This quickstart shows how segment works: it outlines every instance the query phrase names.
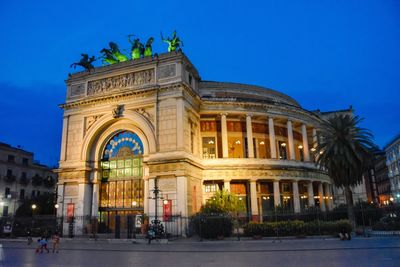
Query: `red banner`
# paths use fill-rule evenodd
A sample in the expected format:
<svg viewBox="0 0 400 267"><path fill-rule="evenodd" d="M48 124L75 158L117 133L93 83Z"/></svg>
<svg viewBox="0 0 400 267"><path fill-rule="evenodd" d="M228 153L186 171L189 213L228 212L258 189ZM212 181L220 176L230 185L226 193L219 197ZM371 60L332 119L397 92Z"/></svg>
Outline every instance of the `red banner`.
<svg viewBox="0 0 400 267"><path fill-rule="evenodd" d="M74 203L68 203L67 206L67 215L68 221L72 220L72 219L74 216Z"/></svg>
<svg viewBox="0 0 400 267"><path fill-rule="evenodd" d="M165 221L169 221L171 219L172 213L172 200L165 200L163 204L163 220Z"/></svg>

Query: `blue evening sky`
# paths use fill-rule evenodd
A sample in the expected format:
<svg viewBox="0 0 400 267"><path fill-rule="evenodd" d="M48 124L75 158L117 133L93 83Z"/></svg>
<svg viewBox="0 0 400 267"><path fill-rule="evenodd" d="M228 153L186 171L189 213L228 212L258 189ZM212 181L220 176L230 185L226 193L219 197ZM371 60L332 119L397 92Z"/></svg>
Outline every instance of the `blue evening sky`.
<svg viewBox="0 0 400 267"><path fill-rule="evenodd" d="M203 80L229 81L259 85L280 91L296 99L305 109L326 111L347 108L352 104L357 115L365 118L363 126L372 130L377 144L382 147L400 132L399 122L400 76L400 0L335 0L217 1L118 1L84 1L80 0L56 1L1 0L0 5L0 49L1 53L0 76L0 141L32 151L42 163L53 165L58 162L61 141L62 111L57 106L65 100L65 81L69 72L74 72L68 65L79 60L81 52L98 56L101 49L111 41L116 41L122 48L129 49L126 35L133 33L145 41L150 35L156 38L153 48L157 53L166 52L166 46L160 40L160 31L169 36L175 28L184 43L183 50L197 68Z"/></svg>

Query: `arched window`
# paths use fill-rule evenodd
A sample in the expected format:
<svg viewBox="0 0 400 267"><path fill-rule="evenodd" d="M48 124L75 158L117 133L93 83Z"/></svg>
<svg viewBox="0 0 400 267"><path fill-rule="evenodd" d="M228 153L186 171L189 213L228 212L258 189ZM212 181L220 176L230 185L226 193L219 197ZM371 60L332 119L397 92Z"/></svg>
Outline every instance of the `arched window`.
<svg viewBox="0 0 400 267"><path fill-rule="evenodd" d="M104 150L101 162L101 166L102 170L101 174L100 201L99 206L100 210L118 209L135 210L143 209L143 191L142 164L143 144L138 135L129 131L121 131L114 135L107 143Z"/></svg>

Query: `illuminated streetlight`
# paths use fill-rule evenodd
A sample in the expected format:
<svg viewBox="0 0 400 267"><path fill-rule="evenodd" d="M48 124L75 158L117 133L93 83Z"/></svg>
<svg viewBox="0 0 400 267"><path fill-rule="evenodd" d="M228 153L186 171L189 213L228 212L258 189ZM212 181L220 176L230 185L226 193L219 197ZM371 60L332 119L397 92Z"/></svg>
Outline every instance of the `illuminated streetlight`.
<svg viewBox="0 0 400 267"><path fill-rule="evenodd" d="M35 210L37 207L37 205L36 204L32 204L31 208L33 209L31 210Z"/></svg>
<svg viewBox="0 0 400 267"><path fill-rule="evenodd" d="M54 206L57 210L59 208L59 204L55 204L56 205Z"/></svg>

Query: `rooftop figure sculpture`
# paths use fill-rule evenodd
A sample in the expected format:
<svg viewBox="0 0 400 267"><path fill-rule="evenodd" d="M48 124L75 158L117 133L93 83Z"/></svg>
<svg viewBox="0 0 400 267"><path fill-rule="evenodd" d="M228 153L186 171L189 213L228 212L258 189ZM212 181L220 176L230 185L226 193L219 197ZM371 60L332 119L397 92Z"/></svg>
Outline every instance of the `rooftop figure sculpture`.
<svg viewBox="0 0 400 267"><path fill-rule="evenodd" d="M152 38L151 36L147 41L145 46L144 55L146 57L151 56L153 55L152 48L152 44L154 40L153 36Z"/></svg>
<svg viewBox="0 0 400 267"><path fill-rule="evenodd" d="M131 52L131 56L133 60L134 60L138 59L142 57L144 52L144 47L142 43L141 43L139 38L132 40L131 37L135 35L132 34L127 36L129 41L132 45Z"/></svg>
<svg viewBox="0 0 400 267"><path fill-rule="evenodd" d="M165 40L161 32L161 37L162 41L168 44L168 52L177 51L181 51L182 49L183 43L179 38L174 30L172 38L167 37Z"/></svg>
<svg viewBox="0 0 400 267"><path fill-rule="evenodd" d="M75 70L76 68L76 66L80 66L84 68L86 70L90 72L90 70L94 69L93 62L97 60L96 59L94 56L90 57L90 59L88 54L81 54L81 60L70 65L70 67L74 67Z"/></svg>

